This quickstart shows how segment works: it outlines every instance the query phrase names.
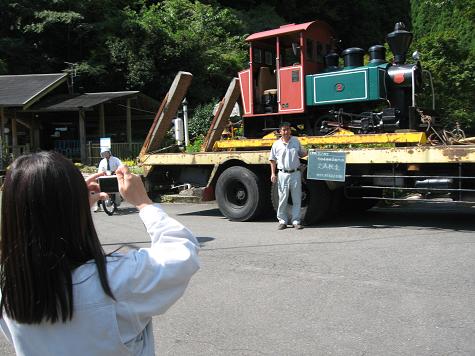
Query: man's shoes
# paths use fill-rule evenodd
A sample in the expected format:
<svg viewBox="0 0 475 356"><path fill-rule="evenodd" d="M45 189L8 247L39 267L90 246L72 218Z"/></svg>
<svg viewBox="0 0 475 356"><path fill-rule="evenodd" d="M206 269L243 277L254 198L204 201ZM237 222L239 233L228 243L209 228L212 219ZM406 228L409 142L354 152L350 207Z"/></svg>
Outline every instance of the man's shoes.
<svg viewBox="0 0 475 356"><path fill-rule="evenodd" d="M293 226L294 228L299 230L303 229L303 226L300 224L293 224Z"/></svg>
<svg viewBox="0 0 475 356"><path fill-rule="evenodd" d="M283 230L287 228L287 225L285 224L279 224L278 226L278 230Z"/></svg>

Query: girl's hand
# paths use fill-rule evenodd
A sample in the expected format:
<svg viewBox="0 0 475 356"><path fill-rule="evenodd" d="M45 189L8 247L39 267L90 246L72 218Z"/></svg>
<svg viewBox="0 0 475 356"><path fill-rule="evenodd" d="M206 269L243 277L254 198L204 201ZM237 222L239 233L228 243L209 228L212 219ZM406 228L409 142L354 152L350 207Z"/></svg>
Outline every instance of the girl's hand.
<svg viewBox="0 0 475 356"><path fill-rule="evenodd" d="M153 203L149 198L144 187L141 177L135 174L132 174L126 166L120 165L116 171L116 173L119 185L119 191L121 195L125 200L134 205L139 209Z"/></svg>

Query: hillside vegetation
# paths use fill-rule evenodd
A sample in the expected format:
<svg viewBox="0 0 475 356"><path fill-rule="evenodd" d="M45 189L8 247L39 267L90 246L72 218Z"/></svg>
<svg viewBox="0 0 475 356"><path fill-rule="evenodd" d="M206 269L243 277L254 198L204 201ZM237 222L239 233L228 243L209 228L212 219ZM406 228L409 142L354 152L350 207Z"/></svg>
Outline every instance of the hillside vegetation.
<svg viewBox="0 0 475 356"><path fill-rule="evenodd" d="M204 105L223 95L231 78L247 64L247 49L244 39L248 34L292 22L298 23L319 19L327 22L334 27L341 40L341 48L356 46L366 49L372 45L384 42L385 35L392 30L395 22L402 21L414 32L415 40L411 48L421 51L423 67L432 71L435 81L438 107L447 123L458 121L464 126L474 128L475 42L473 27L475 20L475 0L404 0L396 2L362 0L358 1L344 0L337 2L328 0L206 1L171 0L157 1L135 0L20 0L14 1L0 0L2 19L0 23L0 74L15 74L60 72L67 67L65 62L78 63L78 89L88 91L139 90L152 97L162 99L177 71L184 70L194 73L194 81L188 97L192 109Z"/></svg>

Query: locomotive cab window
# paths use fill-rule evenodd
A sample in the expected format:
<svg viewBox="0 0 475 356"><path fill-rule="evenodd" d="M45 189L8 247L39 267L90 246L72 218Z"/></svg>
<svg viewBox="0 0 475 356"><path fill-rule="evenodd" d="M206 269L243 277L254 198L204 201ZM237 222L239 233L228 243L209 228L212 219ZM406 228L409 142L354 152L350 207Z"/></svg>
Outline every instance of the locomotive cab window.
<svg viewBox="0 0 475 356"><path fill-rule="evenodd" d="M324 47L321 43L317 41L316 46L316 59L318 63L323 63L324 61L324 56L325 54Z"/></svg>
<svg viewBox="0 0 475 356"><path fill-rule="evenodd" d="M314 52L314 47L313 40L309 39L306 39L306 59L309 60L313 60L315 59Z"/></svg>
<svg viewBox="0 0 475 356"><path fill-rule="evenodd" d="M254 48L253 51L253 62L258 63L263 63L262 56L262 50L259 48Z"/></svg>
<svg viewBox="0 0 475 356"><path fill-rule="evenodd" d="M281 48L281 65L282 67L286 67L300 64L300 47L297 42L290 42L286 44L284 44Z"/></svg>
<svg viewBox="0 0 475 356"><path fill-rule="evenodd" d="M275 57L272 51L270 51L266 50L264 56L264 61L266 65L273 66L275 65L274 61L274 57Z"/></svg>

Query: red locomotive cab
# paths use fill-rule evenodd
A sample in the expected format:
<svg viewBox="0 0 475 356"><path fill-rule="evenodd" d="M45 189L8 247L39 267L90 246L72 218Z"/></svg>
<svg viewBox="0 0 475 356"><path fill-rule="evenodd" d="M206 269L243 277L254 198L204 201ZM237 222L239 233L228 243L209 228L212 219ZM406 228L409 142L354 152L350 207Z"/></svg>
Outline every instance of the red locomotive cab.
<svg viewBox="0 0 475 356"><path fill-rule="evenodd" d="M323 59L325 54L329 52L332 47L333 32L329 25L321 21L314 21L309 23L284 25L279 28L253 34L245 39L250 43L250 56L249 69L244 70L239 73L242 103L245 117L305 113L305 75L320 72L324 66Z"/></svg>

